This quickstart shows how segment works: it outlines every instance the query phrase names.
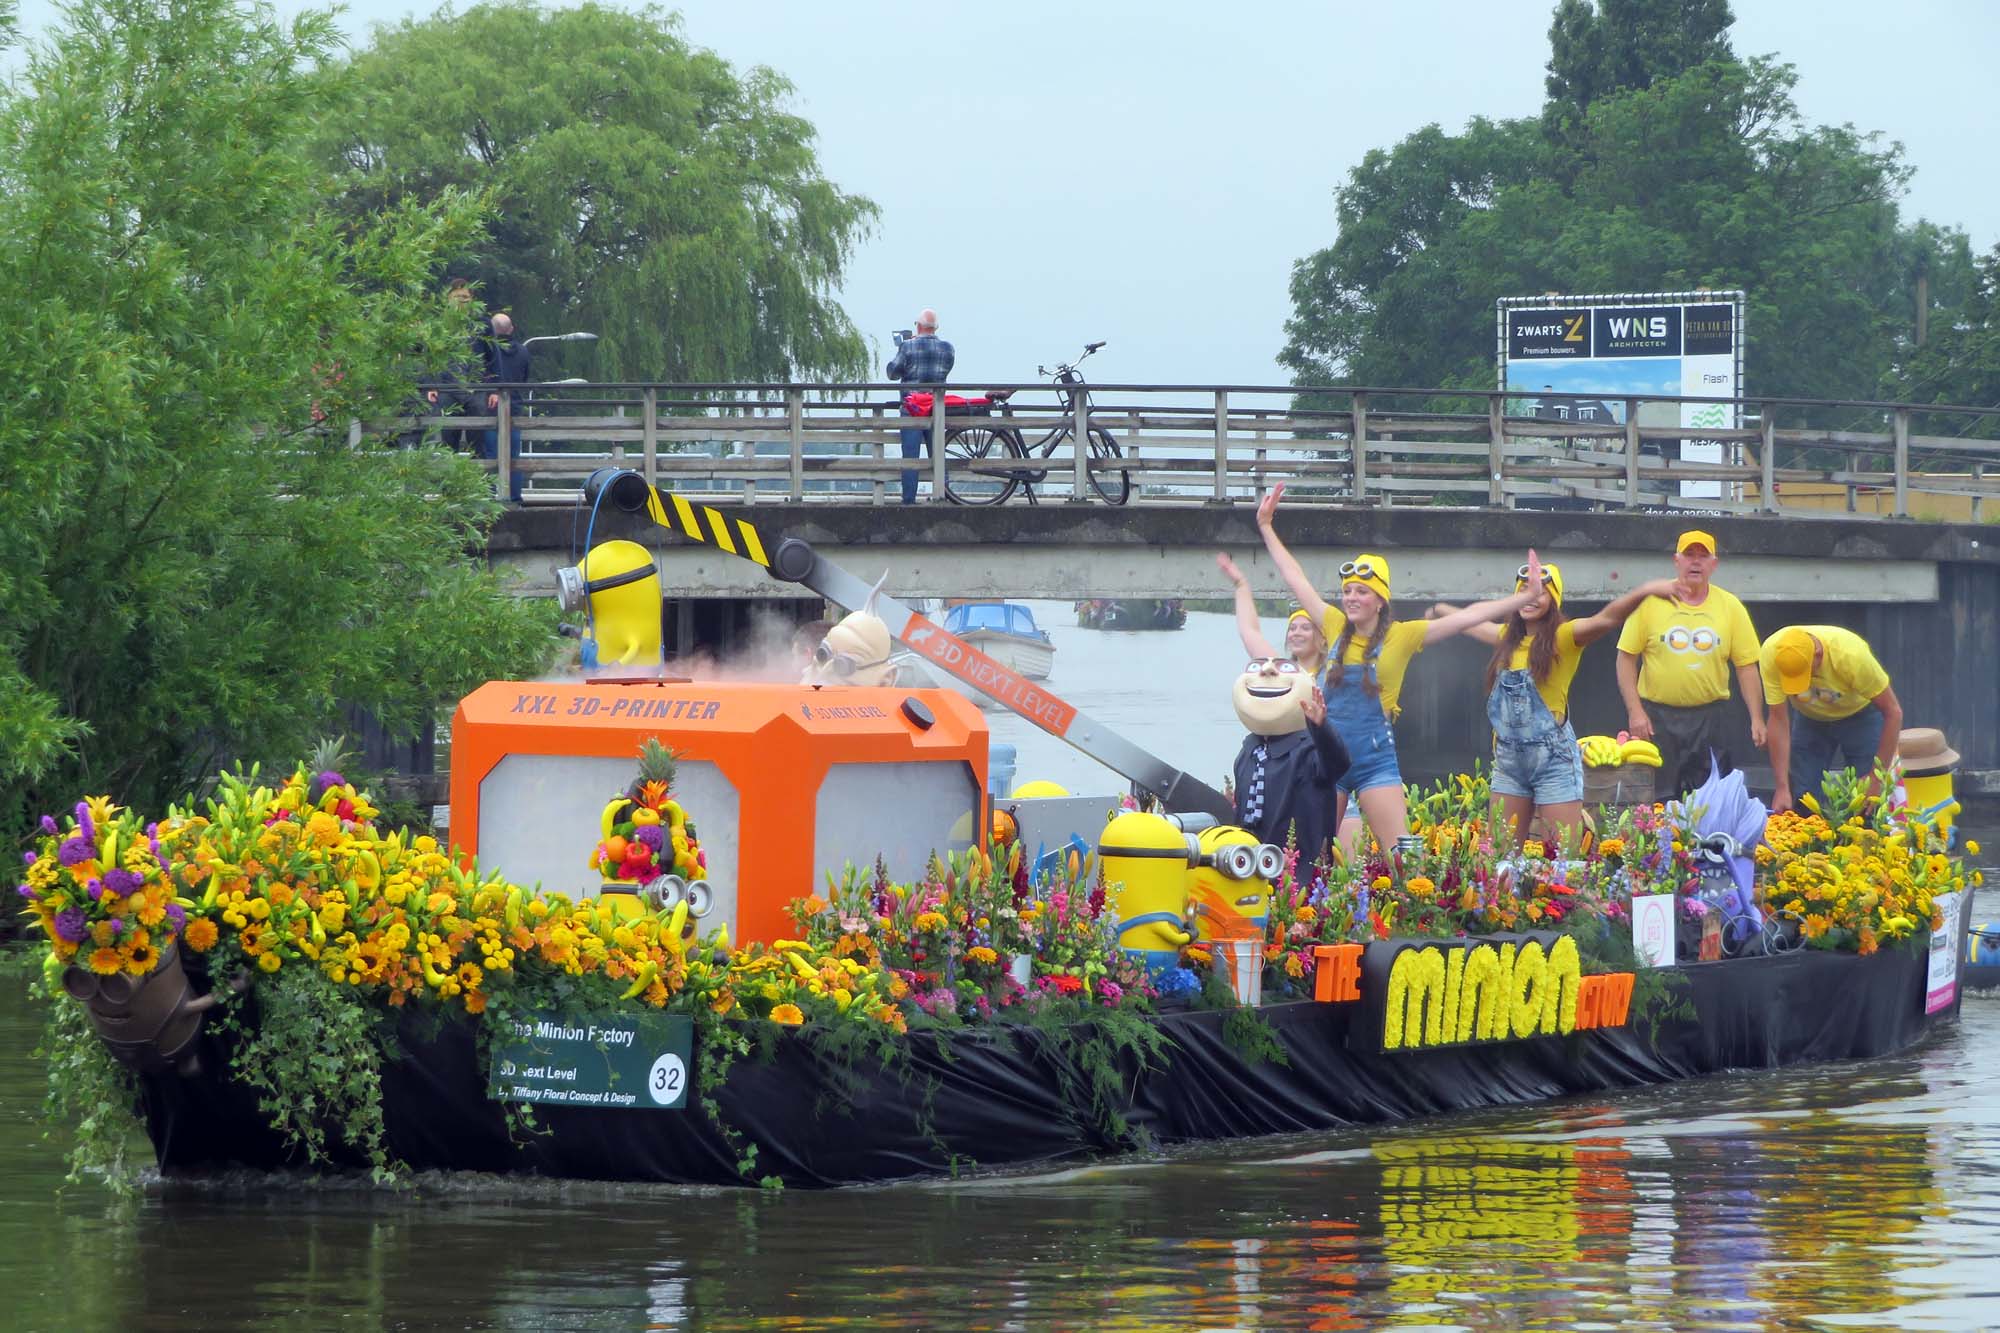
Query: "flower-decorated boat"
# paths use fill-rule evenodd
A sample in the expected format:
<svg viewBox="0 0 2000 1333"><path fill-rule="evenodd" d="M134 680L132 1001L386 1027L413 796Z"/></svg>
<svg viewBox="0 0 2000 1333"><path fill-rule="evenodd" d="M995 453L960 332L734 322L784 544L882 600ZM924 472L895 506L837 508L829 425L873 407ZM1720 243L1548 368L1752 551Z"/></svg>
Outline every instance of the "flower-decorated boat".
<svg viewBox="0 0 2000 1333"><path fill-rule="evenodd" d="M1025 805L930 855L890 848L860 868L774 884L755 814L700 805L732 770L728 747L694 727L668 728L679 764L668 789L656 758L634 782L630 727L580 730L584 702L719 722L769 687L574 687L475 782L489 799L456 808L455 824L493 843L524 791L570 791L579 762L529 763L557 741L606 752L562 819L507 847L554 843L573 891L538 888L424 837L378 829L372 803L331 768L305 765L279 782L225 774L214 798L148 819L97 797L45 826L21 891L46 940L57 1097L101 1122L108 1088L134 1089L163 1171L294 1166L474 1170L649 1181L831 1185L1059 1159L1181 1142L1326 1128L1653 1083L1722 1070L1886 1055L1954 1017L1970 873L1923 820L1849 803L1816 816L1778 815L1747 857L1753 892L1735 895L1688 813L1647 807L1618 814L1588 856L1530 844L1521 855L1496 854L1484 783L1462 778L1413 803L1419 844L1319 868L1226 828L1189 834L1158 814L1127 810L1086 844L1048 852ZM1133 947L1139 901L1184 876L1187 943L1168 953ZM668 803L709 835L699 847L637 836ZM454 764L483 765L478 697L462 708ZM851 690L839 708L903 719L904 691ZM978 716L938 692L932 730ZM831 717L820 751L878 718ZM150 1045L134 1013L167 1013Z"/></svg>

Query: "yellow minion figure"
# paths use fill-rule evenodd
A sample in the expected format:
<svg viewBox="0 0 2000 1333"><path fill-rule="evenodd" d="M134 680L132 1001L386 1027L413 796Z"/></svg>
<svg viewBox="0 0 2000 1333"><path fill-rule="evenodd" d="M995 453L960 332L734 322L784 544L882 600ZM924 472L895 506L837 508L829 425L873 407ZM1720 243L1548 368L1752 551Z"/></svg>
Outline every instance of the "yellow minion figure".
<svg viewBox="0 0 2000 1333"><path fill-rule="evenodd" d="M1263 939L1268 917L1272 885L1284 870L1284 852L1275 845L1262 843L1248 830L1230 826L1216 826L1185 836L1191 866L1187 893L1197 937L1201 939Z"/></svg>
<svg viewBox="0 0 2000 1333"><path fill-rule="evenodd" d="M1177 826L1159 815L1128 810L1111 819L1100 836L1098 851L1111 909L1119 921L1119 947L1153 971L1163 971L1179 966L1180 950L1192 940L1187 921L1188 839Z"/></svg>
<svg viewBox="0 0 2000 1333"><path fill-rule="evenodd" d="M564 611L588 611L589 622L582 644L582 665L587 669L603 666L658 668L664 664L661 624L662 593L654 555L642 545L628 540L615 540L594 545L577 567L557 571L560 601Z"/></svg>

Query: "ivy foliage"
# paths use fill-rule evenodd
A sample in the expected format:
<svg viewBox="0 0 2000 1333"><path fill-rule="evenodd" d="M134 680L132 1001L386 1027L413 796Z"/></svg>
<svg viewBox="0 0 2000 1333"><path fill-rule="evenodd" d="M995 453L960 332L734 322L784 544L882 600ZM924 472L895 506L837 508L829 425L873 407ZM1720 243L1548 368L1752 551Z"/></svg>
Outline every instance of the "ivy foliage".
<svg viewBox="0 0 2000 1333"><path fill-rule="evenodd" d="M155 807L211 776L228 759L301 752L359 701L398 731L428 726L438 706L487 678L536 671L553 655L552 606L508 597L474 555L497 508L475 463L432 448L393 449L369 436L350 444L347 423L401 409L417 374L464 338L435 281L443 257L474 243L485 203L456 189L345 220L323 207L327 181L309 146L314 127L338 105L326 68L339 37L330 12L309 10L286 23L270 7L217 0L78 0L48 35L26 48L22 73L0 92L0 466L0 834L88 790Z"/></svg>
<svg viewBox="0 0 2000 1333"><path fill-rule="evenodd" d="M345 96L340 115L325 120L318 151L341 181L340 208L356 220L465 193L489 193L498 203L485 238L450 250L454 273L473 280L488 308L508 311L529 335L588 330L602 339L563 368L596 380L763 380L866 373L865 343L833 298L851 252L877 216L874 203L834 186L819 170L811 123L786 109L792 85L766 67L740 70L684 39L678 17L652 7L634 12L587 3L561 10L505 0L378 29L369 48L326 76Z"/></svg>

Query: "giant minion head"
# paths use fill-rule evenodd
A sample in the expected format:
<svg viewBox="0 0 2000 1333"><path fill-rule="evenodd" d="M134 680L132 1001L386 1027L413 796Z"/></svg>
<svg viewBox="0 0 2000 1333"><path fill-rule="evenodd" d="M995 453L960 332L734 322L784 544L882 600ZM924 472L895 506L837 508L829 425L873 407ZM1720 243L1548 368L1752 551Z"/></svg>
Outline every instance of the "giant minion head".
<svg viewBox="0 0 2000 1333"><path fill-rule="evenodd" d="M894 685L898 669L890 661L892 642L885 623L878 617L866 611L858 611L848 615L831 628L814 653L802 683L816 685Z"/></svg>
<svg viewBox="0 0 2000 1333"><path fill-rule="evenodd" d="M1272 885L1283 872L1284 852L1273 844L1261 844L1253 833L1239 827L1215 826L1187 836L1193 868L1189 877L1188 898L1199 938L1262 938L1267 923Z"/></svg>
<svg viewBox="0 0 2000 1333"><path fill-rule="evenodd" d="M885 622L873 610L888 573L885 569L860 610L854 611L835 624L817 647L800 683L810 685L844 685L891 686L897 683L898 668L890 662L894 643Z"/></svg>
<svg viewBox="0 0 2000 1333"><path fill-rule="evenodd" d="M664 662L661 632L661 586L652 552L634 541L616 540L592 546L578 567L557 570L560 603L565 611L588 610L589 624L581 647L584 667L610 666L660 667Z"/></svg>
<svg viewBox="0 0 2000 1333"><path fill-rule="evenodd" d="M1300 704L1311 697L1315 678L1289 658L1265 657L1251 660L1237 677L1233 689L1233 700L1239 720L1247 731L1266 736L1290 734L1304 728L1305 718Z"/></svg>

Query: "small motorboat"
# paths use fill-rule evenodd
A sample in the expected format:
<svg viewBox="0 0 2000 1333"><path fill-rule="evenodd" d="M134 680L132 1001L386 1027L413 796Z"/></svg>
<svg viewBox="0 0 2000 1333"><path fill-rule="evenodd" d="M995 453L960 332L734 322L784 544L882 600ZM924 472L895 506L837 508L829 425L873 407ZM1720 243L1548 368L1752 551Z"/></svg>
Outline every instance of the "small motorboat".
<svg viewBox="0 0 2000 1333"><path fill-rule="evenodd" d="M943 628L1010 670L1029 679L1048 679L1053 666L1054 646L1047 633L1038 627L1029 607L1011 602L966 600L948 604Z"/></svg>

